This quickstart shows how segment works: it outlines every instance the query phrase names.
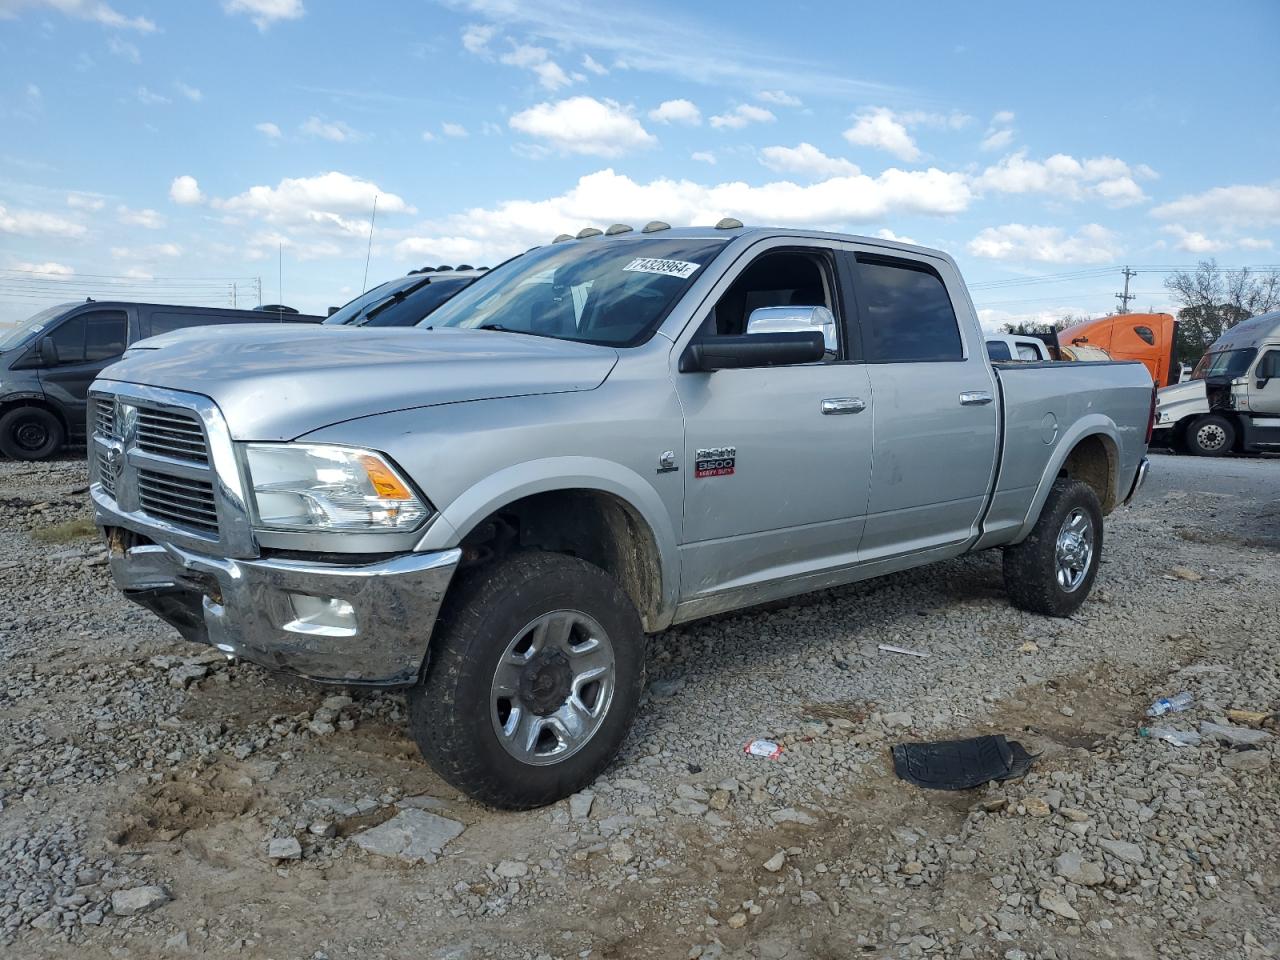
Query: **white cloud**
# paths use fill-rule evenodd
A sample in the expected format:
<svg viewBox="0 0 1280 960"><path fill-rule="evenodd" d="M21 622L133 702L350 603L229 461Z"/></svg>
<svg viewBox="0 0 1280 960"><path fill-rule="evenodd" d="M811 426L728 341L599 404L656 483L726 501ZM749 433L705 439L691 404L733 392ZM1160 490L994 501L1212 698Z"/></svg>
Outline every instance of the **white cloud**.
<svg viewBox="0 0 1280 960"><path fill-rule="evenodd" d="M907 236L899 235L887 228L882 228L876 231L875 236L884 240L909 244L917 244L916 240Z"/></svg>
<svg viewBox="0 0 1280 960"><path fill-rule="evenodd" d="M584 54L582 61L582 67L589 72L598 76L604 75L608 73L608 69L598 62L588 54Z"/></svg>
<svg viewBox="0 0 1280 960"><path fill-rule="evenodd" d="M136 92L136 96L139 102L150 105L160 105L172 103L171 98L152 91L146 85L138 87Z"/></svg>
<svg viewBox="0 0 1280 960"><path fill-rule="evenodd" d="M676 225L714 223L724 216L735 216L747 222L836 227L875 222L893 214L949 215L964 211L972 198L964 175L937 170L907 171L892 168L873 178L865 175L838 177L807 185L784 181L755 185L739 181L710 184L663 178L641 183L608 168L582 177L568 192L541 200L509 200L487 208L478 207L420 225L396 249L405 260L439 259L496 260L545 241L558 232L575 233L586 224L641 223L657 218Z"/></svg>
<svg viewBox="0 0 1280 960"><path fill-rule="evenodd" d="M1015 119L1015 115L1013 111L1004 110L998 112L992 117L992 126L1005 126L1012 125Z"/></svg>
<svg viewBox="0 0 1280 960"><path fill-rule="evenodd" d="M828 156L808 142L802 142L795 147L771 146L762 149L760 159L765 166L778 171L799 173L815 178L825 178L835 176L857 176L860 172L859 167L846 159Z"/></svg>
<svg viewBox="0 0 1280 960"><path fill-rule="evenodd" d="M117 260L139 260L145 262L154 262L161 259L174 259L182 256L184 251L179 245L172 243L162 243L133 248L120 246L112 247L110 251L112 257Z"/></svg>
<svg viewBox="0 0 1280 960"><path fill-rule="evenodd" d="M844 137L851 143L886 151L905 161L912 162L920 158L921 153L904 124L897 119L888 108L876 108L858 116L853 126L844 132Z"/></svg>
<svg viewBox="0 0 1280 960"><path fill-rule="evenodd" d="M488 45L496 33L496 28L490 25L480 24L470 24L463 29L461 37L463 46L468 52L478 55L488 53Z"/></svg>
<svg viewBox="0 0 1280 960"><path fill-rule="evenodd" d="M152 229L161 229L165 224L165 218L154 209L133 209L121 204L117 209L118 220L122 223Z"/></svg>
<svg viewBox="0 0 1280 960"><path fill-rule="evenodd" d="M546 142L561 152L608 156L617 156L629 150L652 145L657 141L626 108L611 100L599 100L586 96L578 96L552 103L544 102L512 116L509 122L513 129Z"/></svg>
<svg viewBox="0 0 1280 960"><path fill-rule="evenodd" d="M335 142L345 142L361 139L362 135L342 121L329 121L313 115L301 125L300 130L306 135Z"/></svg>
<svg viewBox="0 0 1280 960"><path fill-rule="evenodd" d="M135 64L141 63L141 52L137 45L115 35L108 35L107 40L107 46L110 53Z"/></svg>
<svg viewBox="0 0 1280 960"><path fill-rule="evenodd" d="M800 99L782 90L765 90L758 93L757 98L763 102L778 106L790 107L797 108L803 105Z"/></svg>
<svg viewBox="0 0 1280 960"><path fill-rule="evenodd" d="M741 104L723 114L715 115L710 118L711 127L720 128L739 129L753 123L773 122L777 118L770 110L751 104Z"/></svg>
<svg viewBox="0 0 1280 960"><path fill-rule="evenodd" d="M1146 196L1135 178L1150 174L1149 169L1141 171L1114 157L1105 156L1080 160L1066 154L1056 154L1043 161L1029 160L1024 151L1019 151L986 168L974 181L978 189L1012 194L1045 193L1059 199L1074 200L1098 198L1115 207L1127 206L1144 201Z"/></svg>
<svg viewBox="0 0 1280 960"><path fill-rule="evenodd" d="M95 22L108 28L133 30L143 33L153 32L156 28L154 22L142 16L128 16L119 12L102 0L0 0L0 20L14 17L25 8L48 7L74 18Z"/></svg>
<svg viewBox="0 0 1280 960"><path fill-rule="evenodd" d="M213 200L213 206L234 215L259 218L269 223L287 226L312 226L329 232L357 236L366 235L374 197L378 198L378 215L416 212L400 196L384 191L374 183L335 171L312 177L285 178L276 186L255 186L234 197Z"/></svg>
<svg viewBox="0 0 1280 960"><path fill-rule="evenodd" d="M1266 185L1236 185L1213 188L1198 194L1189 194L1154 208L1151 213L1158 218L1212 222L1232 226L1265 226L1280 225L1280 182Z"/></svg>
<svg viewBox="0 0 1280 960"><path fill-rule="evenodd" d="M302 0L224 0L223 7L228 14L247 14L260 31L264 32L276 21L300 19L306 12Z"/></svg>
<svg viewBox="0 0 1280 960"><path fill-rule="evenodd" d="M196 205L202 203L205 198L195 178L189 175L180 175L172 181L169 193L171 200L175 203L181 205Z"/></svg>
<svg viewBox="0 0 1280 960"><path fill-rule="evenodd" d="M203 94L201 90L197 88L180 81L174 81L174 88L184 97L193 102L200 102L203 98Z"/></svg>
<svg viewBox="0 0 1280 960"><path fill-rule="evenodd" d="M648 116L652 121L666 123L679 123L691 125L700 125L702 121L702 114L696 104L687 99L674 99L662 102L658 107L649 111Z"/></svg>
<svg viewBox="0 0 1280 960"><path fill-rule="evenodd" d="M994 151L1006 148L1012 143L1014 135L1013 129L1008 128L989 130L980 144L980 148L985 151Z"/></svg>
<svg viewBox="0 0 1280 960"><path fill-rule="evenodd" d="M1176 238L1175 248L1182 251L1195 254L1217 253L1234 248L1249 250L1260 250L1271 249L1273 245L1272 240L1246 236L1230 238L1212 238L1199 231L1190 230L1179 224L1168 224L1161 229L1165 232Z"/></svg>
<svg viewBox="0 0 1280 960"><path fill-rule="evenodd" d="M717 164L717 159L714 153L709 151L696 151L691 154L691 159L696 161L713 165Z"/></svg>
<svg viewBox="0 0 1280 960"><path fill-rule="evenodd" d="M270 122L261 122L254 125L254 129L261 133L269 139L278 139L282 137L282 132L277 124Z"/></svg>
<svg viewBox="0 0 1280 960"><path fill-rule="evenodd" d="M72 208L93 211L101 210L105 204L105 200L101 197L96 195L83 193L69 193L66 198L67 205Z"/></svg>
<svg viewBox="0 0 1280 960"><path fill-rule="evenodd" d="M1255 250L1269 250L1273 248L1274 244L1272 240L1264 238L1257 238L1245 236L1240 238L1236 241L1236 245L1242 249Z"/></svg>
<svg viewBox="0 0 1280 960"><path fill-rule="evenodd" d="M24 236L46 236L73 239L83 237L87 231L84 225L58 215L42 211L10 209L0 204L0 232Z"/></svg>
<svg viewBox="0 0 1280 960"><path fill-rule="evenodd" d="M65 277L74 275L75 271L72 267L53 261L40 262L42 263L18 262L13 264L12 270L29 273L41 274L53 277Z"/></svg>
<svg viewBox="0 0 1280 960"><path fill-rule="evenodd" d="M444 135L455 138L465 138L470 135L464 125L452 122L442 122L441 129Z"/></svg>
<svg viewBox="0 0 1280 960"><path fill-rule="evenodd" d="M1114 233L1097 224L1085 224L1073 235L1067 235L1063 228L1012 223L983 229L968 243L968 251L975 256L989 259L1054 263L1098 263L1113 261L1122 251Z"/></svg>
<svg viewBox="0 0 1280 960"><path fill-rule="evenodd" d="M526 44L521 44L499 57L500 62L532 71L543 88L554 91L573 82L563 69L554 61L549 58L549 53L545 48Z"/></svg>

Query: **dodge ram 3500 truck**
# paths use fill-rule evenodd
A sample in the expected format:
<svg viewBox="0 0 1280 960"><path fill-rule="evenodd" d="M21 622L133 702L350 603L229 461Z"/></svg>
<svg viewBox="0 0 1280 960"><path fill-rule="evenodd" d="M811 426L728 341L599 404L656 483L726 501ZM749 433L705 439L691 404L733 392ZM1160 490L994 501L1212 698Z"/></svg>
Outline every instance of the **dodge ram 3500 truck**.
<svg viewBox="0 0 1280 960"><path fill-rule="evenodd" d="M1052 616L1070 615L1091 591L1103 546L1103 516L1133 497L1143 480L1154 406L1151 379L1142 364L991 364L974 309L954 262L942 252L887 241L802 230L748 228L729 220L714 228L610 227L537 247L479 278L414 328L282 327L179 331L140 343L93 384L90 418L93 501L119 588L190 638L239 658L327 683L408 687L412 733L427 760L448 781L488 804L521 809L554 801L587 786L619 751L644 689L646 634L697 618L1000 546L1008 593L1016 606Z"/></svg>

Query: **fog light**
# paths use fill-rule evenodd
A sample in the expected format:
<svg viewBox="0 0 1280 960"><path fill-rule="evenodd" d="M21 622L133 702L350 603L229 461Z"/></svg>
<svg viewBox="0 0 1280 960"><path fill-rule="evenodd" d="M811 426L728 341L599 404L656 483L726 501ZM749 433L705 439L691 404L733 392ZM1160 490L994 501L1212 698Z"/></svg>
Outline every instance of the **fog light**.
<svg viewBox="0 0 1280 960"><path fill-rule="evenodd" d="M335 637L354 636L357 631L355 611L350 602L337 598L324 598L301 594L290 594L290 602L295 619L284 625L283 629L291 632L322 636Z"/></svg>

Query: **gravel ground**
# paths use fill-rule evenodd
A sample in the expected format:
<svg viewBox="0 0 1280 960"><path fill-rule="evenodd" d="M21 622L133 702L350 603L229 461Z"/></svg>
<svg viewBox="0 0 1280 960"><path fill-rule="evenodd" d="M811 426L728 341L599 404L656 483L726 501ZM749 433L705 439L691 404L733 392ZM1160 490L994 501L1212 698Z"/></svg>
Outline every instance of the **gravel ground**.
<svg viewBox="0 0 1280 960"><path fill-rule="evenodd" d="M1160 456L1150 497L1107 520L1105 561L1092 600L1071 620L1045 620L1008 607L994 552L672 630L652 639L647 700L621 760L586 794L533 814L496 813L467 802L430 773L405 735L403 698L299 685L193 646L112 590L96 540L84 537L84 463L0 464L0 950L8 956L570 958L762 957L1245 958L1280 957L1280 756L1274 723L1227 712L1280 710L1280 461L1231 460L1232 480L1208 483L1204 461ZM923 791L893 778L887 747L896 742L1002 732L1040 755L1024 779L962 793ZM1151 722L1142 713L1155 696L1192 692L1192 709ZM747 739L768 736L785 746L777 761L744 755ZM1201 737L1184 747L1139 732L1148 723ZM881 642L920 650L924 659L879 652Z"/></svg>

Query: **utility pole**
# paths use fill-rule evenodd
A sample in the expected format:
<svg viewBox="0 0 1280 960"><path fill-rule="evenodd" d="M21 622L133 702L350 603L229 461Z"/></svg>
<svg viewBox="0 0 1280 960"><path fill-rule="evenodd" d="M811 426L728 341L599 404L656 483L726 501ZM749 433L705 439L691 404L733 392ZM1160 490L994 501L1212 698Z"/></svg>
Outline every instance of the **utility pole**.
<svg viewBox="0 0 1280 960"><path fill-rule="evenodd" d="M232 308L234 309L238 307L237 300L237 283L233 280L232 287Z"/></svg>
<svg viewBox="0 0 1280 960"><path fill-rule="evenodd" d="M1138 274L1127 266L1123 267L1124 285L1124 292L1115 294L1116 298L1120 301L1120 308L1118 312L1121 314L1127 314L1129 310L1128 306L1130 301L1136 299L1136 295L1129 292L1130 279Z"/></svg>

